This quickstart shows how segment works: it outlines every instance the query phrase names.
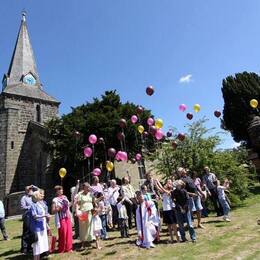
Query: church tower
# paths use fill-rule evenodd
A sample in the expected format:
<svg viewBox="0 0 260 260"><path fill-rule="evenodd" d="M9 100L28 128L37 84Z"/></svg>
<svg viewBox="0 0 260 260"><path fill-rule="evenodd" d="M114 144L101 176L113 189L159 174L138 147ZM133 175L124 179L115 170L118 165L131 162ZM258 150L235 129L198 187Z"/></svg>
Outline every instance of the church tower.
<svg viewBox="0 0 260 260"><path fill-rule="evenodd" d="M44 92L37 69L33 52L27 28L26 19L26 14L23 13L20 27L10 65L7 73L3 76L2 85L2 91L0 94L0 199L11 193L24 190L24 186L32 183L41 187L45 188L51 185L51 174L48 170L49 162L49 155L46 147L47 139L47 130L44 125L45 122L57 116L58 112L59 102L54 98Z"/></svg>

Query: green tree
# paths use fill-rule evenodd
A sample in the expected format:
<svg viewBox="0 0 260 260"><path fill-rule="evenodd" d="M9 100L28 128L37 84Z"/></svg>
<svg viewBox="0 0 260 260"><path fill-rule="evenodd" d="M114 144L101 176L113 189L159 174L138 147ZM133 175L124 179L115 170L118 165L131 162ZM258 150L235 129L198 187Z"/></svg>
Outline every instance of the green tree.
<svg viewBox="0 0 260 260"><path fill-rule="evenodd" d="M145 126L147 118L151 116L150 110L145 110L138 116L139 120L137 124L133 125L130 120L131 116L136 113L138 106L130 102L122 103L119 95L114 91L106 91L100 99L94 97L93 102L88 102L80 106L73 108L71 113L64 115L59 119L50 120L47 125L50 138L49 146L53 156L53 165L56 171L60 167L65 167L68 171L72 172L75 178L81 177L83 169L86 169L86 160L83 155L83 149L88 143L88 138L90 134L95 134L98 138L102 137L106 143L97 143L95 146L95 166L100 166L100 164L105 162L108 148L112 147L118 150L126 149L130 159L137 153L141 151L142 140L140 135L137 130L137 126L141 124ZM124 146L117 138L117 134L122 131L119 125L119 121L123 118L127 120L127 124L123 131L125 135L125 141ZM153 146L153 138L147 137L145 141L146 147L150 150ZM92 169L93 165L89 165L89 170Z"/></svg>
<svg viewBox="0 0 260 260"><path fill-rule="evenodd" d="M249 136L247 130L248 126L254 115L258 114L257 110L250 107L250 100L255 99L260 100L260 78L257 74L253 73L243 72L235 75L235 77L229 76L225 79L223 81L222 91L224 102L223 118L222 125L224 129L230 131L235 141L239 142L244 140L250 147L250 141Z"/></svg>
<svg viewBox="0 0 260 260"><path fill-rule="evenodd" d="M237 149L229 150L218 150L217 147L220 144L221 140L218 135L210 135L211 129L207 129L205 126L206 119L202 119L187 126L188 130L184 142L177 141L177 147L175 150L172 146L172 140L167 140L163 142L159 149L150 156L153 161L153 165L156 170L166 178L171 177L178 167L185 167L192 171L195 170L202 176L203 170L206 165L210 167L212 171L216 173L217 177L222 181L226 178L232 181L231 188L231 196L230 197L235 206L248 195L248 188L253 176L256 176L252 166L247 164L247 153L245 148L241 147ZM175 137L172 139L176 139L176 135Z"/></svg>

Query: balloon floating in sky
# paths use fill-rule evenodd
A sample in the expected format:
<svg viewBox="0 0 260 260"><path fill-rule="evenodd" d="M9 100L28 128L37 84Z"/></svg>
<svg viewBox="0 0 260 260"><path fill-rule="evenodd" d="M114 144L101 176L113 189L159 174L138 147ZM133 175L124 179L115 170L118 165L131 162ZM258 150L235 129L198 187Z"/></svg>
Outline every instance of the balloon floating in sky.
<svg viewBox="0 0 260 260"><path fill-rule="evenodd" d="M126 126L126 120L122 118L121 120L120 118L119 125L121 128L125 128Z"/></svg>
<svg viewBox="0 0 260 260"><path fill-rule="evenodd" d="M85 157L89 158L90 157L92 156L92 152L93 152L91 148L90 147L86 147L85 149L84 147L84 153Z"/></svg>
<svg viewBox="0 0 260 260"><path fill-rule="evenodd" d="M97 142L97 138L96 135L92 134L88 137L90 138L88 139L91 144L95 144Z"/></svg>
<svg viewBox="0 0 260 260"><path fill-rule="evenodd" d="M144 127L141 125L139 125L138 128L137 128L139 133L142 134L144 131Z"/></svg>
<svg viewBox="0 0 260 260"><path fill-rule="evenodd" d="M147 95L151 96L152 95L154 94L154 90L153 85L152 87L151 85L147 87L146 90Z"/></svg>
<svg viewBox="0 0 260 260"><path fill-rule="evenodd" d="M166 137L172 137L173 133L172 134L172 130L169 130L166 135L168 136Z"/></svg>
<svg viewBox="0 0 260 260"><path fill-rule="evenodd" d="M64 168L60 168L59 173L60 178L64 178L66 176L67 172L68 171Z"/></svg>
<svg viewBox="0 0 260 260"><path fill-rule="evenodd" d="M102 137L101 136L98 140L99 145L100 144L104 144L104 138Z"/></svg>
<svg viewBox="0 0 260 260"><path fill-rule="evenodd" d="M113 148L109 148L108 151L108 155L109 157L114 158L116 154L116 150Z"/></svg>
<svg viewBox="0 0 260 260"><path fill-rule="evenodd" d="M138 120L138 117L136 115L132 115L131 120L131 121L134 125Z"/></svg>
<svg viewBox="0 0 260 260"><path fill-rule="evenodd" d="M139 153L137 153L135 157L136 161L140 161L142 159L142 155Z"/></svg>
<svg viewBox="0 0 260 260"><path fill-rule="evenodd" d="M158 129L155 134L155 138L158 140L161 140L164 136L164 135L161 129Z"/></svg>
<svg viewBox="0 0 260 260"><path fill-rule="evenodd" d="M120 161L120 160L123 161L127 161L128 160L128 156L126 152L122 151L118 151L118 153L116 155L116 159Z"/></svg>
<svg viewBox="0 0 260 260"><path fill-rule="evenodd" d="M256 99L252 99L251 101L250 99L250 106L253 108L257 108L258 106L258 101Z"/></svg>
<svg viewBox="0 0 260 260"><path fill-rule="evenodd" d="M214 111L214 113L215 117L219 118L221 116L221 112L218 110Z"/></svg>
<svg viewBox="0 0 260 260"><path fill-rule="evenodd" d="M141 114L144 110L145 109L141 106L138 106L136 112L137 114Z"/></svg>
<svg viewBox="0 0 260 260"><path fill-rule="evenodd" d="M147 123L150 127L151 126L154 124L154 119L150 117L150 118L147 119Z"/></svg>
<svg viewBox="0 0 260 260"><path fill-rule="evenodd" d="M180 141L184 141L185 137L185 134L183 133L179 133L177 137Z"/></svg>
<svg viewBox="0 0 260 260"><path fill-rule="evenodd" d="M177 147L177 142L176 141L172 141L172 143L171 144L173 149L175 150Z"/></svg>
<svg viewBox="0 0 260 260"><path fill-rule="evenodd" d="M155 134L157 130L158 129L154 126L152 126L149 128L149 132L153 135L155 135Z"/></svg>
<svg viewBox="0 0 260 260"><path fill-rule="evenodd" d="M107 161L106 164L106 168L108 172L111 172L113 170L114 166L113 162L109 161Z"/></svg>
<svg viewBox="0 0 260 260"><path fill-rule="evenodd" d="M199 104L195 104L193 108L196 113L198 113L199 112L201 108Z"/></svg>
<svg viewBox="0 0 260 260"><path fill-rule="evenodd" d="M192 120L193 116L193 114L189 113L187 113L186 116L189 120Z"/></svg>
<svg viewBox="0 0 260 260"><path fill-rule="evenodd" d="M143 134L144 137L148 137L149 133L146 131L144 131Z"/></svg>
<svg viewBox="0 0 260 260"><path fill-rule="evenodd" d="M163 120L159 118L155 120L155 126L158 130L159 129L163 127Z"/></svg>
<svg viewBox="0 0 260 260"><path fill-rule="evenodd" d="M93 171L93 175L95 176L99 176L101 173L101 169L99 168L95 168Z"/></svg>
<svg viewBox="0 0 260 260"><path fill-rule="evenodd" d="M182 113L183 112L187 109L187 106L184 104L180 104L182 105L179 105L179 109Z"/></svg>

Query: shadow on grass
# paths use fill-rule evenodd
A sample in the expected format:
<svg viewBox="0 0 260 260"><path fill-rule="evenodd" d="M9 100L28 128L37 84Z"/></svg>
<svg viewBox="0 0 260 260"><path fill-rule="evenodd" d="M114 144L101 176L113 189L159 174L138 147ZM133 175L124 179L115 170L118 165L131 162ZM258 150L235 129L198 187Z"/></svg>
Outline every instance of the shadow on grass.
<svg viewBox="0 0 260 260"><path fill-rule="evenodd" d="M214 223L223 223L223 220L209 220L211 221L204 222L203 225Z"/></svg>
<svg viewBox="0 0 260 260"><path fill-rule="evenodd" d="M0 254L0 259L2 259L2 256L3 258L11 255L20 253L20 250L15 250L11 249L11 250L4 252Z"/></svg>
<svg viewBox="0 0 260 260"><path fill-rule="evenodd" d="M105 256L111 256L116 254L118 252L115 250L112 251L107 253L106 252Z"/></svg>
<svg viewBox="0 0 260 260"><path fill-rule="evenodd" d="M256 185L256 186L251 187L249 191L251 191L249 192L255 195L259 195L260 193L260 185Z"/></svg>
<svg viewBox="0 0 260 260"><path fill-rule="evenodd" d="M10 250L0 254L0 259L12 260L13 259L22 260L26 260L33 259L33 256L29 255L18 255L16 254L20 254L20 250Z"/></svg>
<svg viewBox="0 0 260 260"><path fill-rule="evenodd" d="M15 236L11 239L21 239L22 236L20 235L16 236Z"/></svg>
<svg viewBox="0 0 260 260"><path fill-rule="evenodd" d="M227 226L226 223L223 222L223 223L216 224L215 227L226 227Z"/></svg>

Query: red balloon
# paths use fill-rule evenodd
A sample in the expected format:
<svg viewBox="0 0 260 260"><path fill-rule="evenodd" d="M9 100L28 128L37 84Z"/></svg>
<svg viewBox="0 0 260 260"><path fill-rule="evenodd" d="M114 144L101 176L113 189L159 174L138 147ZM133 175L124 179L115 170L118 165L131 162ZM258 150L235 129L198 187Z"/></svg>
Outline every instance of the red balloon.
<svg viewBox="0 0 260 260"><path fill-rule="evenodd" d="M189 113L187 113L186 116L189 120L192 120L193 116L193 114Z"/></svg>
<svg viewBox="0 0 260 260"><path fill-rule="evenodd" d="M120 119L119 124L121 128L125 128L126 126L126 120L124 119Z"/></svg>
<svg viewBox="0 0 260 260"><path fill-rule="evenodd" d="M116 150L113 148L109 148L108 151L108 156L112 158L116 155Z"/></svg>
<svg viewBox="0 0 260 260"><path fill-rule="evenodd" d="M221 112L218 110L217 109L214 113L214 114L218 119L221 115Z"/></svg>
<svg viewBox="0 0 260 260"><path fill-rule="evenodd" d="M74 134L76 138L79 138L81 134L79 131L75 131Z"/></svg>
<svg viewBox="0 0 260 260"><path fill-rule="evenodd" d="M132 158L131 161L134 165L136 163L136 159L134 158Z"/></svg>
<svg viewBox="0 0 260 260"><path fill-rule="evenodd" d="M117 135L118 140L122 141L123 139L124 141L125 137L124 133L121 132L120 131Z"/></svg>
<svg viewBox="0 0 260 260"><path fill-rule="evenodd" d="M143 134L144 137L148 137L149 133L146 131L144 131Z"/></svg>
<svg viewBox="0 0 260 260"><path fill-rule="evenodd" d="M157 133L157 128L155 126L152 126L149 128L149 132L153 135L155 135L156 131Z"/></svg>
<svg viewBox="0 0 260 260"><path fill-rule="evenodd" d="M177 147L177 142L176 141L172 141L172 143L171 144L173 149L175 150Z"/></svg>
<svg viewBox="0 0 260 260"><path fill-rule="evenodd" d="M99 145L100 144L104 143L104 138L100 137L98 140Z"/></svg>
<svg viewBox="0 0 260 260"><path fill-rule="evenodd" d="M138 106L136 112L137 114L141 114L144 110L145 109L141 106Z"/></svg>
<svg viewBox="0 0 260 260"><path fill-rule="evenodd" d="M179 133L177 137L180 141L184 141L185 137L185 134L183 133Z"/></svg>
<svg viewBox="0 0 260 260"><path fill-rule="evenodd" d="M153 86L148 86L146 89L147 96L148 95L150 96L154 94L154 90Z"/></svg>
<svg viewBox="0 0 260 260"><path fill-rule="evenodd" d="M171 130L170 129L167 133L167 137L172 137L173 134Z"/></svg>

